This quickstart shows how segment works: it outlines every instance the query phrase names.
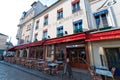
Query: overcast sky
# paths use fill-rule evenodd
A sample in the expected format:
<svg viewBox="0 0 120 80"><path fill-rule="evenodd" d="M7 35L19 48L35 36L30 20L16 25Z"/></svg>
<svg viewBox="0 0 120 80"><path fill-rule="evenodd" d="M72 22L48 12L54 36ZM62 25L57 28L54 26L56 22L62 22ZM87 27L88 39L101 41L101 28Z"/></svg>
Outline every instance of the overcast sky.
<svg viewBox="0 0 120 80"><path fill-rule="evenodd" d="M15 45L17 44L16 36L17 30L17 26L19 22L19 20L21 16L23 11L27 11L31 8L31 4L35 1L39 1L37 0L1 0L0 3L0 33L2 33L8 36L9 37L7 41L9 41L11 36L11 42ZM44 5L48 5L48 6L53 3L57 1L58 0L38 0L41 1Z"/></svg>

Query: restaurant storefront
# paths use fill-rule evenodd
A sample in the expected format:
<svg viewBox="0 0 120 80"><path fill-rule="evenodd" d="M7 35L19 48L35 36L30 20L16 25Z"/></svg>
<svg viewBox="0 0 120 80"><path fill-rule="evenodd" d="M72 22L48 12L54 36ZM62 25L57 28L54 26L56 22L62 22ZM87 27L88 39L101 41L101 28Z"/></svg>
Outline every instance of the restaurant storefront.
<svg viewBox="0 0 120 80"><path fill-rule="evenodd" d="M88 61L86 57L87 57L87 53L85 52L87 52L86 48L87 44L86 46L84 41L77 41L79 42L68 43L66 46L66 50L67 54L65 54L69 57L71 66L75 68L87 69L87 64L83 61Z"/></svg>
<svg viewBox="0 0 120 80"><path fill-rule="evenodd" d="M114 66L116 69L115 74L116 76L120 76L120 30L118 29L115 30L107 31L97 33L89 34L86 40L87 41L91 44L92 49L89 48L89 52L92 52L91 58L93 58L93 65L97 66L98 65L105 66L109 68L110 71Z"/></svg>
<svg viewBox="0 0 120 80"><path fill-rule="evenodd" d="M69 57L71 66L75 68L87 69L88 64L87 66L86 62L90 63L89 62L88 57L89 57L87 51L87 44L85 42L85 34L83 33L79 34L81 33L78 34L67 36L62 37L48 40L45 42L46 47L47 46L46 50L47 48L47 56L51 57L51 59L59 61L65 61L67 57L68 55Z"/></svg>

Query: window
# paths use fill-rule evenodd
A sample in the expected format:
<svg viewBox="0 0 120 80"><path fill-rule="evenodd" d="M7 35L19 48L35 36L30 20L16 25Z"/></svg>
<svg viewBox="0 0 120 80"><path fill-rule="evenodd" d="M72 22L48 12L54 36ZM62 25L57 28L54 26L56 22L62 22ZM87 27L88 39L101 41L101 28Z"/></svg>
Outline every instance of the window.
<svg viewBox="0 0 120 80"><path fill-rule="evenodd" d="M60 45L60 47L57 46L56 49L55 59L58 61L63 61L64 59L64 49L62 49Z"/></svg>
<svg viewBox="0 0 120 80"><path fill-rule="evenodd" d="M113 47L109 48L104 48L105 56L104 55L102 61L101 59L101 64L103 60L103 63L107 62L107 64L106 65L110 68L108 69L112 69L114 66L116 68L115 75L116 76L120 76L120 47ZM107 59L104 59L105 58Z"/></svg>
<svg viewBox="0 0 120 80"><path fill-rule="evenodd" d="M38 29L39 27L39 21L40 20L36 21L36 25L35 29Z"/></svg>
<svg viewBox="0 0 120 80"><path fill-rule="evenodd" d="M46 31L43 31L43 40L46 40L48 35L47 29Z"/></svg>
<svg viewBox="0 0 120 80"><path fill-rule="evenodd" d="M25 37L25 43L28 42L29 42L29 35Z"/></svg>
<svg viewBox="0 0 120 80"><path fill-rule="evenodd" d="M52 47L53 46L49 45L47 47L47 57L51 57L52 53L51 55Z"/></svg>
<svg viewBox="0 0 120 80"><path fill-rule="evenodd" d="M45 17L44 15L44 25L48 25L48 13Z"/></svg>
<svg viewBox="0 0 120 80"><path fill-rule="evenodd" d="M63 8L62 8L58 10L57 11L57 19L59 19L63 18Z"/></svg>
<svg viewBox="0 0 120 80"><path fill-rule="evenodd" d="M31 27L31 24L29 24L28 26L27 24L27 28L26 31L29 31Z"/></svg>
<svg viewBox="0 0 120 80"><path fill-rule="evenodd" d="M38 34L38 33L36 33L34 39L34 41L39 41L37 40Z"/></svg>
<svg viewBox="0 0 120 80"><path fill-rule="evenodd" d="M94 14L95 19L97 28L101 28L108 27L107 15L108 11L106 10L104 10L100 12Z"/></svg>
<svg viewBox="0 0 120 80"><path fill-rule="evenodd" d="M74 0L72 3L72 11L73 13L79 10L80 10L80 3L79 5L80 1L78 0Z"/></svg>
<svg viewBox="0 0 120 80"><path fill-rule="evenodd" d="M63 26L61 26L57 28L57 37L62 37L63 35Z"/></svg>
<svg viewBox="0 0 120 80"><path fill-rule="evenodd" d="M77 33L82 32L82 20L78 20L78 21L73 22L74 29L74 33Z"/></svg>

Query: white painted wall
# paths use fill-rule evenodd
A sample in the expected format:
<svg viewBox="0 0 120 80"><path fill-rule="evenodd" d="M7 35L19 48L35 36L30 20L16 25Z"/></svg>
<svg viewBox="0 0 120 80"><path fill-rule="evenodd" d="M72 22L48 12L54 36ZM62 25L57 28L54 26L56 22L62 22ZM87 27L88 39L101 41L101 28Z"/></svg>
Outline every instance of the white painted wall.
<svg viewBox="0 0 120 80"><path fill-rule="evenodd" d="M94 60L94 65L101 65L100 54L103 55L104 57L105 58L105 52L104 52L104 48L114 48L115 47L116 48L116 47L120 47L120 41L119 40L109 40L109 41L96 41L96 42L93 42L91 43L92 44L93 60ZM104 61L104 63L107 61ZM105 64L107 66L106 64ZM105 59L104 59L105 60Z"/></svg>
<svg viewBox="0 0 120 80"><path fill-rule="evenodd" d="M55 4L51 7L50 7L45 11L40 14L35 18L35 23L38 19L40 21L39 25L39 29L37 30L35 30L35 24L34 26L34 30L33 34L37 33L35 32L38 32L38 40L42 40L43 32L43 30L47 29L48 33L48 34L50 37L51 38L56 38L57 34L57 27L62 26L63 26L63 32L67 31L68 33L68 35L73 34L73 22L78 20L82 19L83 23L83 29L85 30L89 30L90 28L88 27L88 23L86 13L85 1L84 3L85 0L81 0L80 3L80 10L78 12L72 13L72 8L71 4L72 0L61 0L60 2ZM61 9L62 7L63 9L63 18L59 20L57 20L57 10ZM44 17L47 13L48 15L48 25L45 26L43 25L44 21ZM34 40L34 35L33 36L33 40L32 41Z"/></svg>
<svg viewBox="0 0 120 80"><path fill-rule="evenodd" d="M6 42L8 37L0 34L0 49L6 49Z"/></svg>
<svg viewBox="0 0 120 80"><path fill-rule="evenodd" d="M119 11L120 11L119 5L120 5L120 1L119 0L116 0L118 2L114 4L112 4L113 3L113 0L107 0L107 3L106 0L95 0L90 3L91 4L91 10L92 10L92 12L94 14L94 13L104 10L104 9L108 9L109 12L108 13L107 19L108 19L108 24L109 24L109 26L113 26L114 28L120 28L120 24L119 21L120 21L120 18L119 17L120 17L120 12ZM111 3L110 7L108 4ZM106 4L103 6L104 3ZM106 3L105 2L106 2ZM103 6L103 7L102 6Z"/></svg>

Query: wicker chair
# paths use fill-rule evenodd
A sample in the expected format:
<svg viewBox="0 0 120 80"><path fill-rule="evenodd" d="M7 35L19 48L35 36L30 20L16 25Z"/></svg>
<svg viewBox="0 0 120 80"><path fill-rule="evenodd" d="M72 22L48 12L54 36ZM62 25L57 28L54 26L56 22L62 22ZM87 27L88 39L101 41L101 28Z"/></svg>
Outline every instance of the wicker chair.
<svg viewBox="0 0 120 80"><path fill-rule="evenodd" d="M45 73L50 71L50 68L48 67L48 63L49 62L45 61L42 66L42 71Z"/></svg>
<svg viewBox="0 0 120 80"><path fill-rule="evenodd" d="M88 68L88 72L89 71L92 78L92 80L102 80L101 76L100 75L96 75L94 70L90 68Z"/></svg>

